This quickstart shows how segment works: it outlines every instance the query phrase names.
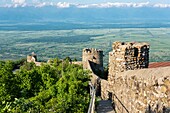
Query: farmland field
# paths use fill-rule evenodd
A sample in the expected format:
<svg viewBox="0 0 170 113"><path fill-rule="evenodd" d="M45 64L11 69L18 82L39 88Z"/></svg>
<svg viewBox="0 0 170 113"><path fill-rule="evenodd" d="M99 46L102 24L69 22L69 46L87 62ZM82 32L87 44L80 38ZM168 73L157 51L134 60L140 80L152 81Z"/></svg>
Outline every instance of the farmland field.
<svg viewBox="0 0 170 113"><path fill-rule="evenodd" d="M38 60L42 60L41 61L56 57L63 58L69 56L72 58L76 58L81 61L82 49L85 48L93 48L102 49L104 52L105 57L104 58L104 63L107 64L108 58L108 52L112 50L112 42L117 41L129 41L148 42L150 45L150 62L163 61L170 61L170 28L132 28L106 29L102 28L104 29L83 29L61 30L52 30L34 31L4 30L0 30L0 60L2 60L13 59L13 60L21 58L25 58L27 54L31 54L29 53L34 52L38 55Z"/></svg>

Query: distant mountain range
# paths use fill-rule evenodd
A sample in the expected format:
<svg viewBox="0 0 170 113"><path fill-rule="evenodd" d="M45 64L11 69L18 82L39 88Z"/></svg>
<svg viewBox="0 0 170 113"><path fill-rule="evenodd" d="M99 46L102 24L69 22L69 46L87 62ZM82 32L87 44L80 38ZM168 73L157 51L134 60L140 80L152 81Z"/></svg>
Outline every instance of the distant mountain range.
<svg viewBox="0 0 170 113"><path fill-rule="evenodd" d="M47 6L39 7L28 6L24 7L0 7L0 24L14 23L18 22L35 23L39 22L42 24L51 22L64 22L65 24L69 23L73 23L75 24L70 26L80 26L82 27L81 28L86 28L86 26L90 25L91 27L90 28L102 27L105 26L106 28L115 27L122 27L120 26L125 27L130 24L134 26L131 27L170 27L170 8L147 7L136 7L138 8L130 7L120 7L100 8L93 7L85 8L70 7L66 8L58 8L54 6ZM137 23L140 26L136 26ZM79 28L80 27L75 27L75 28ZM62 27L62 23L60 23L61 25ZM55 24L53 23L50 25ZM85 26L83 27L81 25Z"/></svg>
<svg viewBox="0 0 170 113"><path fill-rule="evenodd" d="M118 19L126 20L127 19L145 19L143 20L151 19L159 21L159 19L163 19L168 20L170 19L170 8L154 8L150 7L134 8L129 7L109 8L77 8L73 7L67 8L57 8L53 6L39 7L40 8L33 7L29 6L31 7L23 7L11 8L7 8L1 7L0 10L0 20L11 20L9 21L16 20L20 21L29 20L64 20L75 20L92 21L96 21L100 20L101 21L103 20L104 22L108 20L109 21L115 20Z"/></svg>

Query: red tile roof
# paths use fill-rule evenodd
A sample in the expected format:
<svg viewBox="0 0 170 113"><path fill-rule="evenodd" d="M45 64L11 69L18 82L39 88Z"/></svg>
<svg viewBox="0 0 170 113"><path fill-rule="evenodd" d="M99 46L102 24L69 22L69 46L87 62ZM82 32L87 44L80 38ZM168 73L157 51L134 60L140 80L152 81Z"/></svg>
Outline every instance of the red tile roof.
<svg viewBox="0 0 170 113"><path fill-rule="evenodd" d="M166 62L154 62L149 64L149 68L154 68L161 67L165 67L170 66L170 61Z"/></svg>

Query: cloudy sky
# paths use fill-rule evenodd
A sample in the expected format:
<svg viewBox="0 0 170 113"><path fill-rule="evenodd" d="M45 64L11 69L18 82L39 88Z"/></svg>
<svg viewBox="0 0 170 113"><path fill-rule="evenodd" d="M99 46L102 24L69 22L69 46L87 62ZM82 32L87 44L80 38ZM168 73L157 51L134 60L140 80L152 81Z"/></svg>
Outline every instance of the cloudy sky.
<svg viewBox="0 0 170 113"><path fill-rule="evenodd" d="M33 3L48 2L67 2L71 3L84 4L92 4L97 3L112 2L127 2L125 3L130 2L138 3L141 2L148 2L153 4L157 3L166 4L170 4L170 0L0 0L0 4L4 4L19 3L25 3L23 2L29 3Z"/></svg>
<svg viewBox="0 0 170 113"><path fill-rule="evenodd" d="M15 6L23 6L23 7L28 5L29 6L36 6L40 7L48 5L61 7L66 8L64 7L69 7L76 4L76 6L80 8L95 7L121 7L141 7L146 6L163 7L169 7L170 9L170 0L0 0L0 6L8 7Z"/></svg>

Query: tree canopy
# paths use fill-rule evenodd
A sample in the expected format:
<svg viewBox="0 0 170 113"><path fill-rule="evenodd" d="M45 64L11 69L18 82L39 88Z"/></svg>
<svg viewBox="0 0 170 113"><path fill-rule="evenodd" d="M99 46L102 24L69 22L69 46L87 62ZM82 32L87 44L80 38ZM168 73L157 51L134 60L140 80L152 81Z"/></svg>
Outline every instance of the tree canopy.
<svg viewBox="0 0 170 113"><path fill-rule="evenodd" d="M88 88L89 76L88 72L83 70L82 66L71 64L68 59L62 60L56 59L51 59L49 63L45 63L38 67L33 63L26 63L21 66L18 70L14 72L14 67L16 63L9 61L1 61L0 64L0 112L19 113L25 113L29 112L34 113L46 112L51 113L55 112L59 113L86 112L88 108L89 100L90 96L89 95Z"/></svg>

